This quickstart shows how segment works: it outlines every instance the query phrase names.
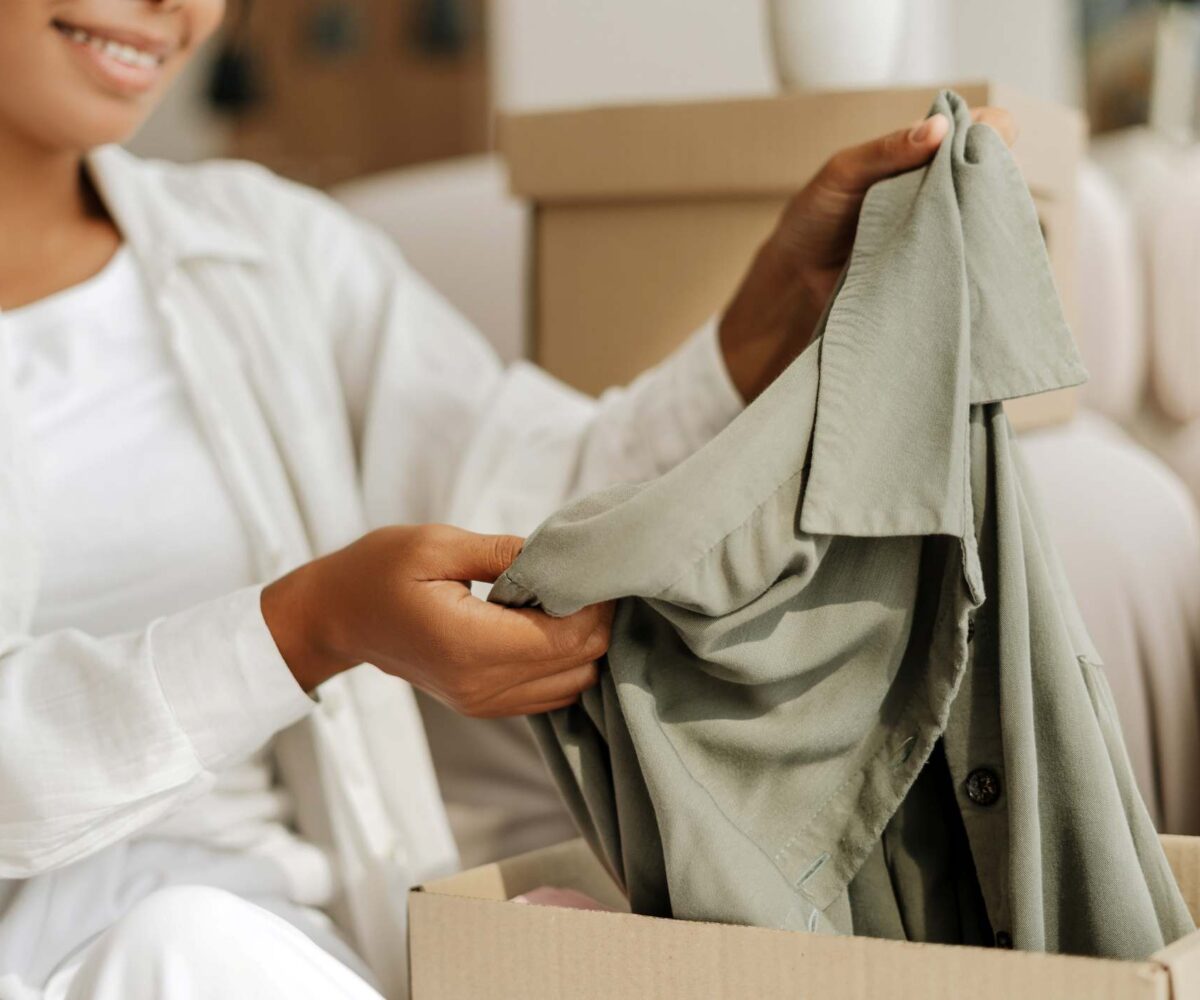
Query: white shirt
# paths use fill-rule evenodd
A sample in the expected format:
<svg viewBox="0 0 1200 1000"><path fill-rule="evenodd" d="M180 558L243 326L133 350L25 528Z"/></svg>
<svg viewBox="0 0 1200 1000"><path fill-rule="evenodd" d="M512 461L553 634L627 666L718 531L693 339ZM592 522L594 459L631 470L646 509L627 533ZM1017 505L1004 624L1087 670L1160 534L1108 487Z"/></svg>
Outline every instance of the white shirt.
<svg viewBox="0 0 1200 1000"><path fill-rule="evenodd" d="M29 429L33 465L30 485L44 570L32 624L35 636L71 628L99 637L144 629L153 621L256 583L249 538L197 423L131 251L123 245L107 266L90 280L6 315L16 397ZM221 770L211 791L181 805L145 831L148 835L261 854L283 868L293 900L316 905L329 902L332 874L327 858L288 832L289 798L273 779L268 751L263 748ZM289 679L275 674L282 687Z"/></svg>
<svg viewBox="0 0 1200 1000"><path fill-rule="evenodd" d="M99 274L79 285L7 314L15 388L30 433L34 466L30 490L36 510L43 570L32 630L36 635L71 627L100 636L144 628L153 619L256 583L248 537L194 418L131 253L124 246Z"/></svg>
<svg viewBox="0 0 1200 1000"><path fill-rule="evenodd" d="M113 147L90 154L87 167L136 260L195 416L248 536L257 579L270 579L379 525L441 520L477 530L525 532L573 495L617 481L644 480L667 470L725 426L740 407L710 328L630 386L595 401L573 392L527 363L504 369L486 343L406 265L389 241L322 197L246 164L175 165L140 161ZM11 348L0 319L0 691L0 878L26 878L79 860L136 835L214 785L217 775L279 733L275 753L306 838L333 851L343 891L331 909L390 997L406 992L405 911L409 887L456 866L456 855L410 687L365 665L323 684L318 706L295 686L262 618L257 585L161 617L145 629L106 637L62 629L34 636L31 628L47 568L38 538L31 435L14 393Z"/></svg>

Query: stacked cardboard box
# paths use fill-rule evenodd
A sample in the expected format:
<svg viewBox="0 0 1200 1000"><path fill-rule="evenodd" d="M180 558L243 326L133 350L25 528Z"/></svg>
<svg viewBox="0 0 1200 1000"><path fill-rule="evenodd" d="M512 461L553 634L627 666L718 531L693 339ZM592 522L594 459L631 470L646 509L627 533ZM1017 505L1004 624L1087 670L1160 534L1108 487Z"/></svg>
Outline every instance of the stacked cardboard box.
<svg viewBox="0 0 1200 1000"><path fill-rule="evenodd" d="M807 93L715 102L632 106L508 116L500 122L500 146L509 167L512 191L534 206L531 338L532 356L553 374L590 394L624 382L662 357L727 303L737 283L789 197L837 150L902 128L926 114L940 85L894 89ZM1037 206L1068 324L1076 317L1076 172L1085 147L1086 125L1081 114L990 83L948 83L973 106L1000 105L1012 111L1020 128L1013 152ZM1060 421L1074 413L1074 392L1067 390L1006 404L1018 429Z"/></svg>

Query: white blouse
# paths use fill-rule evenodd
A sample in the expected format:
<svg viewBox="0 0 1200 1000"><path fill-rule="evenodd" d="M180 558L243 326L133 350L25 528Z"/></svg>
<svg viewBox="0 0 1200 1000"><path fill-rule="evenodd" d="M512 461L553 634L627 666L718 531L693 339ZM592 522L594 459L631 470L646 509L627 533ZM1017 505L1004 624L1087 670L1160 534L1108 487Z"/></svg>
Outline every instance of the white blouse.
<svg viewBox="0 0 1200 1000"><path fill-rule="evenodd" d="M30 631L37 636L68 628L99 637L145 629L152 621L258 583L246 530L198 425L132 253L124 245L100 273L76 286L4 315L16 400L29 430L32 462L30 487L43 569ZM274 779L266 747L229 764L216 775L212 790L177 806L142 834L264 855L281 865L293 899L307 904L325 904L331 892L331 868L323 854L290 834L288 797ZM282 671L267 674L286 698L296 683ZM216 671L211 680L219 686L224 676Z"/></svg>
<svg viewBox="0 0 1200 1000"><path fill-rule="evenodd" d="M13 362L13 383L30 432L34 464L32 484L43 570L32 626L34 635L71 627L100 636L143 628L154 619L256 582L247 538L216 465L201 436L130 253L124 246L103 270L88 281L6 315Z"/></svg>
<svg viewBox="0 0 1200 1000"><path fill-rule="evenodd" d="M407 266L390 242L322 197L246 164L177 165L140 161L115 147L90 153L87 167L138 264L173 363L249 540L257 579L266 580L383 524L443 521L482 531L526 532L569 497L617 481L639 481L662 473L718 432L740 408L711 328L629 386L591 401L524 363L504 369L483 340ZM389 996L406 993L405 914L409 887L452 868L458 861L411 688L367 665L344 672L322 686L318 705L296 686L262 618L258 584L159 617L144 629L104 637L68 628L33 634L48 565L39 543L35 447L13 379L12 344L0 317L0 734L0 878L27 878L69 865L137 836L213 787L220 775L276 736L275 756L305 838L331 851L342 888L330 910Z"/></svg>

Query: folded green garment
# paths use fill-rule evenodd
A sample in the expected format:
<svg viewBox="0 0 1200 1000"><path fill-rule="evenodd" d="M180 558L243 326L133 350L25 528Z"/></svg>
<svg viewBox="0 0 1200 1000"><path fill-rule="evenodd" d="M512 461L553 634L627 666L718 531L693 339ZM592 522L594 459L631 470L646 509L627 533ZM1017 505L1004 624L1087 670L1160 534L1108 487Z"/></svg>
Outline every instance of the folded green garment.
<svg viewBox="0 0 1200 1000"><path fill-rule="evenodd" d="M663 478L607 490L570 505L540 527L493 591L493 600L565 615L591 603L621 597L602 681L574 707L532 720L539 742L581 829L627 890L635 911L675 917L1139 959L1194 928L1132 779L1107 683L1038 514L1000 401L1082 382L1085 376L1059 308L1033 205L1003 141L950 92L933 104L953 125L931 165L875 185L865 199L851 260L814 344L722 434Z"/></svg>

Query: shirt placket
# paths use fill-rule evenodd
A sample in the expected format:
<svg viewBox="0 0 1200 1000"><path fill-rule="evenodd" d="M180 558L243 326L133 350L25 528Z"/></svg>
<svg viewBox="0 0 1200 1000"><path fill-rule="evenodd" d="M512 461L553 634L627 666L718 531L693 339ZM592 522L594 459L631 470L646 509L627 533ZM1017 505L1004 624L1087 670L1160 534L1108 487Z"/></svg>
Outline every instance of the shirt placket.
<svg viewBox="0 0 1200 1000"><path fill-rule="evenodd" d="M995 504L990 482L988 449L982 427L975 427L971 471L975 537L986 598L978 608L970 609L965 599L954 619L959 623L957 641L966 648L966 664L960 688L949 715L943 739L945 754L996 946L1011 947L1013 942L1009 893L1009 823L1000 710L999 647L995 539Z"/></svg>

